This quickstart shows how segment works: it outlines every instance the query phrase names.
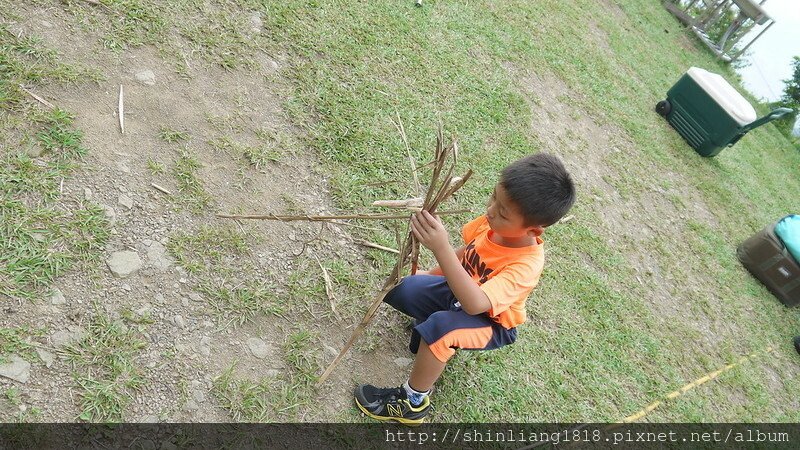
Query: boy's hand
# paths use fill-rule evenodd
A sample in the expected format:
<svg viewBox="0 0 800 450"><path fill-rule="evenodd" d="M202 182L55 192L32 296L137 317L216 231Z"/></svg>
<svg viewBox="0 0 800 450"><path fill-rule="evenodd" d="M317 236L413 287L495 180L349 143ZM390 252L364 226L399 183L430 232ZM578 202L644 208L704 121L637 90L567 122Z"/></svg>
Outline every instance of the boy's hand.
<svg viewBox="0 0 800 450"><path fill-rule="evenodd" d="M447 251L452 251L452 247L450 246L448 233L438 216L431 215L428 211L423 210L413 215L411 219L411 228L414 235L421 244L432 251L435 256L438 252Z"/></svg>

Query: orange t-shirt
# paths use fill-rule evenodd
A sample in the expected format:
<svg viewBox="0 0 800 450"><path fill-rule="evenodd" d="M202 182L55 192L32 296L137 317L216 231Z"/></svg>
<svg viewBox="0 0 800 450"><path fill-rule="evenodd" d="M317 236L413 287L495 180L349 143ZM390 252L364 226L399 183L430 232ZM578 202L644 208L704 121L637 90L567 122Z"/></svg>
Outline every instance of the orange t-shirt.
<svg viewBox="0 0 800 450"><path fill-rule="evenodd" d="M509 330L525 322L526 318L525 302L529 294L538 283L543 268L544 258L543 241L537 236L537 245L515 248L501 246L490 239L493 233L488 223L486 216L482 215L462 227L462 236L466 245L465 253L461 260L461 264L470 276L476 281L491 303L491 308L486 312L493 320Z"/></svg>

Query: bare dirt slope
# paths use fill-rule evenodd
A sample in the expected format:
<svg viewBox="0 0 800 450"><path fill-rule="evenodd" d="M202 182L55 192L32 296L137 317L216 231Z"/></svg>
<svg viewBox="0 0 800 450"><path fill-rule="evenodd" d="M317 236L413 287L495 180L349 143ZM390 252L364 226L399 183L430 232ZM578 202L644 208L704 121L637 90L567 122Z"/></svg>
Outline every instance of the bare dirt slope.
<svg viewBox="0 0 800 450"><path fill-rule="evenodd" d="M7 307L1 325L45 328L47 334L36 340L45 360L34 361L22 390L22 405L4 405L8 417L32 406L41 410L41 421L73 421L80 413L81 393L71 375L75 369L62 352L87 334L93 314L100 311L115 321L129 314L142 319L140 324L123 324L137 328L147 345L134 358L146 381L124 413L126 421L230 421L230 416L211 395L213 379L235 364L234 378L253 380L277 375L286 370L283 346L294 325L291 318L260 314L240 327L230 323L198 288L198 280L177 264L166 249L170 235L178 231L192 235L204 226L240 228L257 237L246 257L263 283L279 296L296 263L312 257L360 259L347 233L331 225L319 236L319 225L305 223L253 222L240 225L214 217L214 212L293 212L322 213L331 211L325 176L314 156L298 142L299 131L290 127L279 96L282 66L277 57L262 54L256 70L228 71L200 60L191 61L185 78L176 73L173 62L163 59L153 47L145 46L114 53L103 49L96 35L75 31L63 10L28 8L22 21L12 24L13 33L39 36L68 61L77 61L100 72L103 82L49 87L37 93L57 106L75 114L75 126L83 131L89 155L74 177L63 181L63 205L92 201L104 207L111 222L113 236L105 250L104 259L119 251L135 252L142 261L141 268L120 279L104 265L96 272L71 271L53 285L62 295ZM202 191L180 197L175 166L183 154L200 164L195 174ZM346 332L328 321L320 321L313 330L321 336L336 335L336 346ZM255 164L242 151L266 147L269 159ZM124 135L120 129L118 111L120 85L124 92ZM208 200L199 213L192 210L199 198ZM331 359L330 348L325 355L313 351L316 360ZM0 386L11 387L17 384L0 378ZM180 137L164 137L169 132L180 133ZM286 297L273 299L279 305Z"/></svg>

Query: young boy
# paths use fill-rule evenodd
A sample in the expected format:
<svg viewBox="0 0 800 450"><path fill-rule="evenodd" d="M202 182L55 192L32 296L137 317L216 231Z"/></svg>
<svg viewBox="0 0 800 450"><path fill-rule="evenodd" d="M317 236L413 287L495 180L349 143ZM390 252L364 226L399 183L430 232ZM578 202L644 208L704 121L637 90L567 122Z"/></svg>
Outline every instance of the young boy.
<svg viewBox="0 0 800 450"><path fill-rule="evenodd" d="M410 425L421 424L432 408L428 396L434 384L457 349L474 350L489 350L513 343L517 337L516 327L526 320L525 300L538 282L544 262L543 242L540 237L546 227L555 223L566 214L575 201L575 188L570 176L559 159L549 154L541 153L520 159L504 169L491 197L485 214L466 224L461 231L466 245L454 251L449 242L448 234L439 218L423 211L413 216L411 222L412 231L421 244L430 249L439 265L427 272L404 278L383 300L400 311L416 319L409 346L410 351L417 355L409 378L401 387L385 389L360 384L355 390L355 401L361 411L376 420L391 420Z"/></svg>

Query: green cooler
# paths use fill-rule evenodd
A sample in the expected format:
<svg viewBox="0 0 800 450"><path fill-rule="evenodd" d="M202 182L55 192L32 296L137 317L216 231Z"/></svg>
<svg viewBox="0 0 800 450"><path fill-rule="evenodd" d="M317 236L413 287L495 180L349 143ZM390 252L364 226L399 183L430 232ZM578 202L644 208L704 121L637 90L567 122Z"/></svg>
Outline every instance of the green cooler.
<svg viewBox="0 0 800 450"><path fill-rule="evenodd" d="M666 118L668 122L701 156L710 157L717 155L724 147L733 145L750 130L790 113L792 109L784 108L776 109L766 116L759 119L752 105L721 76L696 67L691 67L667 93L667 98L656 105L656 111Z"/></svg>

